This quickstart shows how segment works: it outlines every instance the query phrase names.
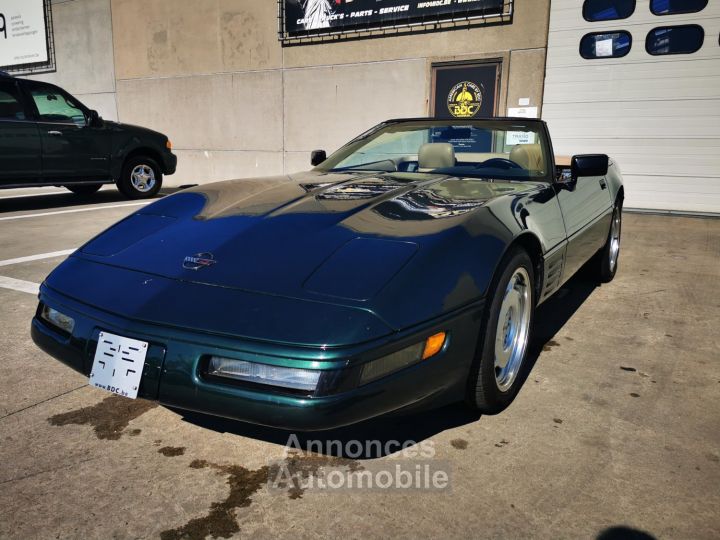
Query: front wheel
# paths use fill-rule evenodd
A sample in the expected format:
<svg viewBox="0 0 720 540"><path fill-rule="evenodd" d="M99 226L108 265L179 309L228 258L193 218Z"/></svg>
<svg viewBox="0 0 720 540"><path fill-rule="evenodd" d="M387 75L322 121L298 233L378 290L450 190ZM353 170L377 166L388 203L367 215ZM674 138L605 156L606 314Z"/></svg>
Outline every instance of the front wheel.
<svg viewBox="0 0 720 540"><path fill-rule="evenodd" d="M520 248L516 248L507 255L499 277L493 287L482 328L475 360L469 376L466 401L471 408L486 414L496 414L505 409L512 401L518 392L521 382L531 334L535 305L534 291L535 285L534 267L528 254Z"/></svg>
<svg viewBox="0 0 720 540"><path fill-rule="evenodd" d="M162 173L156 161L150 158L142 156L130 158L124 165L121 177L117 183L118 188L122 194L131 199L139 199L150 198L156 195L159 191L162 185Z"/></svg>

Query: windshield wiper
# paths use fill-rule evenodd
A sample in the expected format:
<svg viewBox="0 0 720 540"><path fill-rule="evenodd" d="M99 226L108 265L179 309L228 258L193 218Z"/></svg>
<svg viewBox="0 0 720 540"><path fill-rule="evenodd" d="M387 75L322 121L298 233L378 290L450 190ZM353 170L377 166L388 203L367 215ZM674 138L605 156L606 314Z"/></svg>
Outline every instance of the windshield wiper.
<svg viewBox="0 0 720 540"><path fill-rule="evenodd" d="M397 167L394 161L390 159L375 161L346 167L334 168L329 171L334 172L338 172L358 170L359 171L393 172L397 172ZM375 168L370 166L376 166L383 163L388 163L392 168L387 167Z"/></svg>

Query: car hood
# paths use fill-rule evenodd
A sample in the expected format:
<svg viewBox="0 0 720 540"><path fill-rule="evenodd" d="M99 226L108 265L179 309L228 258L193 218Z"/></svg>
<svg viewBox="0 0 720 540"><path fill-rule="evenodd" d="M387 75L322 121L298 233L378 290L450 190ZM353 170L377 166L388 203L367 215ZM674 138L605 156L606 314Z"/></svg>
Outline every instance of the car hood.
<svg viewBox="0 0 720 540"><path fill-rule="evenodd" d="M105 126L112 129L121 131L125 133L141 136L155 138L162 140L167 139L166 135L148 128L132 124L122 123L108 120L104 120Z"/></svg>
<svg viewBox="0 0 720 540"><path fill-rule="evenodd" d="M380 293L408 267L416 266L408 275L419 276L417 265L436 275L443 288L456 286L457 276L442 275L447 272L462 273L462 260L454 261L455 254L446 254L443 267L435 269L434 251L461 245L470 236L483 238L493 257L502 246L498 238L503 232L496 219L486 219L488 229L469 228L469 219L491 201L537 189L538 185L528 182L507 182L412 173L379 174L375 173L333 174L312 172L292 176L219 182L186 190L147 206L89 242L73 256L94 262L178 281L275 296L348 305L380 311ZM411 313L400 316L378 313L394 329L414 322ZM436 301L429 312L450 308L449 303ZM402 283L385 301L390 302L402 293ZM483 285L470 283L470 290L479 296Z"/></svg>

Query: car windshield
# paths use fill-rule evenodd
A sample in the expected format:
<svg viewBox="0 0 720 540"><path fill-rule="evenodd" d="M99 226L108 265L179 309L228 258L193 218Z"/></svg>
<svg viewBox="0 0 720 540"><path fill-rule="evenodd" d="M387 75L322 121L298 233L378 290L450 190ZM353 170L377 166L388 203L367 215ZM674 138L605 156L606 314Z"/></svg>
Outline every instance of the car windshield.
<svg viewBox="0 0 720 540"><path fill-rule="evenodd" d="M477 176L517 180L529 179L540 180L547 178L549 158L544 133L537 122L528 122L509 120L458 123L445 121L415 121L386 124L367 132L336 152L316 169L329 172L370 171L392 172L439 173L461 176Z"/></svg>

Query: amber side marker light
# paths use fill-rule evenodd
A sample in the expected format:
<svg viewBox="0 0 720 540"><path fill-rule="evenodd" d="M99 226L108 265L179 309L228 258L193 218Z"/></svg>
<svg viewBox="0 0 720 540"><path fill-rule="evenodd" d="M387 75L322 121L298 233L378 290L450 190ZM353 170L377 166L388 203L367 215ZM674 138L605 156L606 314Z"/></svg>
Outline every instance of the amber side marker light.
<svg viewBox="0 0 720 540"><path fill-rule="evenodd" d="M167 149L172 150L173 146L171 141L169 139L166 143L166 145Z"/></svg>
<svg viewBox="0 0 720 540"><path fill-rule="evenodd" d="M424 351L422 356L422 360L428 359L435 355L441 351L445 343L447 335L446 332L440 332L428 338L425 343Z"/></svg>

